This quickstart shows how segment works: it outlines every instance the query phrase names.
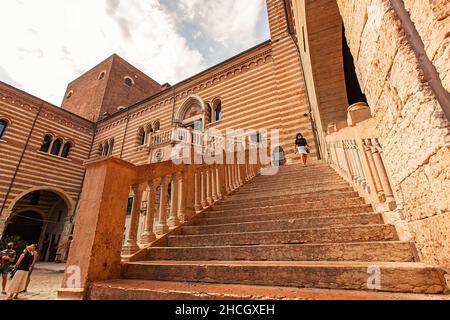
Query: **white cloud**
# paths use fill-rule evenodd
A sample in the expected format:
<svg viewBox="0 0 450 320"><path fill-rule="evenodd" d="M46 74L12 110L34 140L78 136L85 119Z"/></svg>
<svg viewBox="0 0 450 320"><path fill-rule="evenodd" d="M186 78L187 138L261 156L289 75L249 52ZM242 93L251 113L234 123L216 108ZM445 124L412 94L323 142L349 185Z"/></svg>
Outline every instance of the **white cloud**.
<svg viewBox="0 0 450 320"><path fill-rule="evenodd" d="M225 0L221 1L201 0L176 0L180 9L179 12L184 13L183 19L199 24L203 31L212 38L219 42L227 48L233 50L239 50L248 47L248 44L254 44L256 40L257 23L261 12L265 5L265 0Z"/></svg>
<svg viewBox="0 0 450 320"><path fill-rule="evenodd" d="M165 12L158 0L135 0L131 1L109 0L78 0L74 1L64 0L10 0L0 2L0 12L5 13L0 20L0 34L3 44L0 53L0 61L2 65L0 80L19 86L29 92L53 103L59 105L68 83L113 53L118 54L161 83L168 82L177 82L198 72L205 67L202 54L197 50L189 48L185 40L176 30L176 23L174 16Z"/></svg>

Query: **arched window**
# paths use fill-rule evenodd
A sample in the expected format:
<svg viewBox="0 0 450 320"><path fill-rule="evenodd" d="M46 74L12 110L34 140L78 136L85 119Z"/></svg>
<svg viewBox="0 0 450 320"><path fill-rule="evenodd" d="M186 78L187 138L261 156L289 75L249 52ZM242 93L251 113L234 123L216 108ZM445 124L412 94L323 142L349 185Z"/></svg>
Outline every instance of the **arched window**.
<svg viewBox="0 0 450 320"><path fill-rule="evenodd" d="M62 140L60 139L56 139L53 144L53 145L51 149L51 154L57 156L59 155L62 145Z"/></svg>
<svg viewBox="0 0 450 320"><path fill-rule="evenodd" d="M125 77L124 80L124 84L129 87L132 87L133 85L133 80L129 77Z"/></svg>
<svg viewBox="0 0 450 320"><path fill-rule="evenodd" d="M103 71L99 74L98 80L103 80L105 77L106 73L107 72Z"/></svg>
<svg viewBox="0 0 450 320"><path fill-rule="evenodd" d="M222 105L220 99L216 104L214 112L214 122L217 122L222 120Z"/></svg>
<svg viewBox="0 0 450 320"><path fill-rule="evenodd" d="M109 151L108 155L112 155L114 148L114 139L111 139L109 143Z"/></svg>
<svg viewBox="0 0 450 320"><path fill-rule="evenodd" d="M2 138L6 129L6 128L8 124L5 120L0 120L0 138Z"/></svg>
<svg viewBox="0 0 450 320"><path fill-rule="evenodd" d="M67 99L70 99L71 98L73 94L73 90L71 90L67 95Z"/></svg>
<svg viewBox="0 0 450 320"><path fill-rule="evenodd" d="M103 156L108 156L109 154L109 145L107 141L104 145L103 152Z"/></svg>
<svg viewBox="0 0 450 320"><path fill-rule="evenodd" d="M68 143L65 143L62 150L61 157L66 158L68 158L69 154L71 150L72 146L70 142L66 142Z"/></svg>
<svg viewBox="0 0 450 320"><path fill-rule="evenodd" d="M101 157L103 154L103 144L99 144L98 148L97 149L97 156Z"/></svg>
<svg viewBox="0 0 450 320"><path fill-rule="evenodd" d="M144 128L141 127L138 132L138 136L137 141L138 141L138 145L142 145L141 146L145 144L145 132Z"/></svg>
<svg viewBox="0 0 450 320"><path fill-rule="evenodd" d="M159 132L160 130L160 122L158 121L156 121L153 126L154 130L154 132Z"/></svg>
<svg viewBox="0 0 450 320"><path fill-rule="evenodd" d="M50 147L53 140L52 136L50 135L45 135L44 138L43 142L41 146L40 151L47 153L49 152Z"/></svg>

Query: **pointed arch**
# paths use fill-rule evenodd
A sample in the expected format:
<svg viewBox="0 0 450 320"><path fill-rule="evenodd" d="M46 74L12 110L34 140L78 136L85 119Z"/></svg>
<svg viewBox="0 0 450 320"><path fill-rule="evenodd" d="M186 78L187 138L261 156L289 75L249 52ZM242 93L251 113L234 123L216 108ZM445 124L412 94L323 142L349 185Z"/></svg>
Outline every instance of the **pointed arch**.
<svg viewBox="0 0 450 320"><path fill-rule="evenodd" d="M176 114L174 119L176 123L182 123L184 119L185 120L188 113L192 108L197 106L202 115L205 113L206 109L206 105L202 98L196 95L191 95L193 96L188 97L183 103Z"/></svg>

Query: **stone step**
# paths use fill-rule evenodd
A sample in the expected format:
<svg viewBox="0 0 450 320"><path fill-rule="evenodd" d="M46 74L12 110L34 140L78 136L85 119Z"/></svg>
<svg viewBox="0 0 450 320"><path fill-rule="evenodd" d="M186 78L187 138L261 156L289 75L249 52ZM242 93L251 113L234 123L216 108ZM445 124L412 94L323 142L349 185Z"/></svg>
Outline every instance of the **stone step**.
<svg viewBox="0 0 450 320"><path fill-rule="evenodd" d="M450 300L450 296L446 295L417 294L405 293L392 293L367 291L338 290L282 287L218 284L186 282L131 280L124 279L105 282L94 283L91 288L89 298L93 300L138 300L142 301L157 300L277 300Z"/></svg>
<svg viewBox="0 0 450 320"><path fill-rule="evenodd" d="M364 205L364 200L358 196L354 198L334 199L319 199L315 201L302 202L291 204L278 204L278 202L270 202L264 205L259 206L251 203L247 206L243 204L241 208L228 209L224 210L217 209L213 207L203 215L206 218L212 218L221 216L224 217L238 216L252 213L253 214L270 213L290 211L301 210L315 210L323 208L333 209L334 208L344 207L358 205Z"/></svg>
<svg viewBox="0 0 450 320"><path fill-rule="evenodd" d="M296 173L283 175L265 176L259 176L248 182L248 186L259 184L268 184L284 182L288 183L289 182L304 183L309 181L313 179L317 180L319 178L324 181L329 180L338 180L343 181L343 178L336 173L325 173L319 172L321 173L307 175Z"/></svg>
<svg viewBox="0 0 450 320"><path fill-rule="evenodd" d="M319 194L308 194L305 196L301 194L294 196L275 197L269 198L269 197L250 200L244 202L240 201L227 202L219 203L214 205L214 210L226 210L249 207L255 207L256 205L264 207L269 206L275 204L297 204L310 202L317 201L321 201L334 199L339 200L353 198L359 198L358 192L344 192L346 193L325 194L327 193Z"/></svg>
<svg viewBox="0 0 450 320"><path fill-rule="evenodd" d="M238 191L240 195L246 196L249 194L263 194L265 193L269 195L273 194L276 195L278 194L283 195L287 194L292 194L292 192L298 193L299 191L304 192L322 192L327 189L332 188L348 188L350 184L344 183L338 183L336 184L320 184L307 186L299 185L293 187L289 187L281 186L274 190L270 188L268 189L260 188L256 188L252 190L240 188Z"/></svg>
<svg viewBox="0 0 450 320"><path fill-rule="evenodd" d="M209 247L173 247L149 248L146 260L206 261L210 260L223 261L331 261L379 261L402 262L411 262L415 260L414 253L409 242L390 242L342 243L300 245L272 245L250 246L239 246L233 247L229 246Z"/></svg>
<svg viewBox="0 0 450 320"><path fill-rule="evenodd" d="M371 225L367 226L355 226L336 228L325 228L275 231L247 232L243 233L200 235L179 235L169 236L167 240L170 247L185 247L208 246L226 246L231 245L235 246L250 245L275 244L289 244L328 243L337 242L341 243L348 242L396 241L398 237L394 226L390 225Z"/></svg>
<svg viewBox="0 0 450 320"><path fill-rule="evenodd" d="M369 283L377 285L370 278L379 273L381 281L379 291L391 292L436 294L443 293L446 289L445 281L441 269L420 263L396 262L320 262L238 261L182 261L145 261L147 262L125 263L123 269L123 275L125 279L191 282L249 285L278 286L305 288L359 290L368 291L376 287L368 287Z"/></svg>
<svg viewBox="0 0 450 320"><path fill-rule="evenodd" d="M297 210L283 211L267 212L259 214L255 214L251 212L238 216L222 216L211 218L198 218L190 222L194 225L209 225L226 224L239 222L241 223L248 222L263 221L283 219L314 218L312 217L331 217L343 215L372 213L374 209L369 205L357 205L355 206L344 206L337 208L327 208L312 210Z"/></svg>
<svg viewBox="0 0 450 320"><path fill-rule="evenodd" d="M336 194L350 192L354 192L354 189L348 186L345 187L332 189L324 189L319 192L316 191L312 192L306 192L300 189L295 192L285 193L281 194L276 189L271 193L261 194L257 193L249 194L242 196L239 192L221 202L222 203L226 204L231 202L248 201L248 200L259 201L259 199L275 200L293 197L308 196L320 194L324 193L328 194L332 196Z"/></svg>
<svg viewBox="0 0 450 320"><path fill-rule="evenodd" d="M275 188L295 189L300 188L304 190L308 190L310 188L316 188L319 186L326 186L331 185L342 184L347 183L341 179L325 180L317 180L317 178L310 178L312 179L307 181L303 180L298 181L292 180L284 180L277 182L267 183L263 183L259 182L254 184L248 185L246 184L242 186L240 190L247 192L251 191L260 190L271 190Z"/></svg>
<svg viewBox="0 0 450 320"><path fill-rule="evenodd" d="M325 227L329 226L336 227L342 227L352 225L384 224L381 214L375 213L367 213L369 214L350 215L346 215L331 217L326 217L299 219L290 219L282 220L278 219L274 220L246 222L215 225L193 226L184 226L181 230L182 235L218 234L231 233L284 230L314 228Z"/></svg>

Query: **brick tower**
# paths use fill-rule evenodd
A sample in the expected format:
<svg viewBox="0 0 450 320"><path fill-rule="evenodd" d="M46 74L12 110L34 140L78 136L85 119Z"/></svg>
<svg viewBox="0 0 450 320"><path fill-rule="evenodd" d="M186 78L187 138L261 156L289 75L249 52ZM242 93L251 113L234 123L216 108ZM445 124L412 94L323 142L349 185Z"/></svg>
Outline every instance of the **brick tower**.
<svg viewBox="0 0 450 320"><path fill-rule="evenodd" d="M105 113L112 114L116 112L122 107L126 107L158 92L164 87L114 53L113 55L90 70L68 85L62 104L62 108L89 120L96 121L100 119Z"/></svg>

